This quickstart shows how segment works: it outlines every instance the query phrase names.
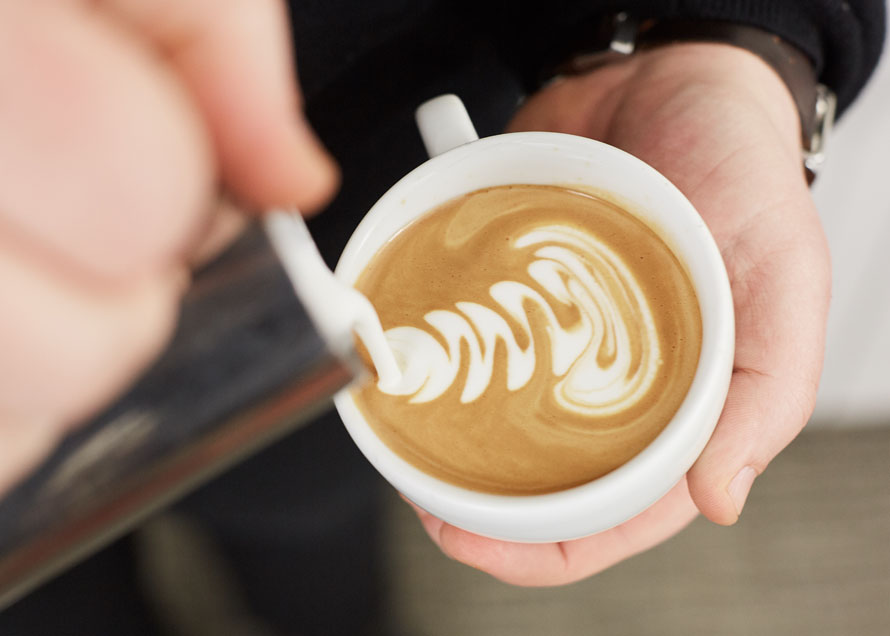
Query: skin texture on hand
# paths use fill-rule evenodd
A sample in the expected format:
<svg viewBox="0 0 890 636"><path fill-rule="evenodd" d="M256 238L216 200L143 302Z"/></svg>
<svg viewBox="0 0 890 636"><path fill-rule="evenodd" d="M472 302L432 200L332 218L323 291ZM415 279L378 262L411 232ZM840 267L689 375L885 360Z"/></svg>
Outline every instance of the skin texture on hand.
<svg viewBox="0 0 890 636"><path fill-rule="evenodd" d="M336 168L305 122L292 67L284 4L277 0L101 0L0 0L0 175L0 288L3 296L0 335L0 494L72 426L88 417L120 392L159 352L171 332L188 278L188 264L205 256L236 223L232 206L220 204L222 191L250 210L280 205L312 212L331 196L338 180Z"/></svg>
<svg viewBox="0 0 890 636"><path fill-rule="evenodd" d="M802 172L798 116L788 90L771 68L750 52L720 44L683 44L651 50L583 76L562 80L544 88L521 107L509 129L566 132L598 139L628 151L658 169L687 196L705 220L721 250L732 285L736 323L736 355L728 399L711 441L684 479L651 508L616 528L582 539L555 544L506 543L473 535L417 510L425 529L446 554L508 582L523 585L559 585L587 577L671 537L700 513L718 524L735 523L755 477L801 430L813 410L822 363L831 279L827 244Z"/></svg>

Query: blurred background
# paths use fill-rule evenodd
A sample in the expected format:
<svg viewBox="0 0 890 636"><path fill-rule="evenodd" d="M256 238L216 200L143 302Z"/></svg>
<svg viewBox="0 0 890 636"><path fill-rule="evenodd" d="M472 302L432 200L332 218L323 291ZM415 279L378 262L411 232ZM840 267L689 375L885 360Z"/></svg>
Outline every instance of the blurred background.
<svg viewBox="0 0 890 636"><path fill-rule="evenodd" d="M890 425L890 284L890 253L887 243L890 238L890 117L886 106L890 103L890 61L886 48L881 63L865 91L839 122L831 142L823 173L814 185L813 191L831 247L834 281L825 366L813 426L849 428Z"/></svg>

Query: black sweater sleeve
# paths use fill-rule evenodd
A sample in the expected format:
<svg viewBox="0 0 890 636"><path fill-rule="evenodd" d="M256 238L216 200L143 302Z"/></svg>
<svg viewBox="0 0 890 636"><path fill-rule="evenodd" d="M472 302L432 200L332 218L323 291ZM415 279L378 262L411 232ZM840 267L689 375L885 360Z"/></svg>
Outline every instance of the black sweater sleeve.
<svg viewBox="0 0 890 636"><path fill-rule="evenodd" d="M548 19L538 19L527 34L540 47L537 52L545 59L583 29L599 22L608 14L622 10L639 19L701 19L733 21L758 27L773 33L802 50L812 61L820 80L837 92L839 109L844 109L861 90L877 64L885 36L885 0L613 0L576 2L556 0L558 10L548 11L553 21L544 26ZM535 48L526 45L524 58Z"/></svg>

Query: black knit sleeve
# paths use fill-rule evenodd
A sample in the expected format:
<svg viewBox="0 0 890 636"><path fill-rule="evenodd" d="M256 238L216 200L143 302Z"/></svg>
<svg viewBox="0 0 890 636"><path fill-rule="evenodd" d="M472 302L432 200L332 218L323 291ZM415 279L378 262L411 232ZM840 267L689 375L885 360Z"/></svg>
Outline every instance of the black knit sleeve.
<svg viewBox="0 0 890 636"><path fill-rule="evenodd" d="M547 12L542 12L532 19L523 41L517 46L514 39L514 58L528 70L532 64L531 55L540 60L552 60L553 56L563 54L584 29L592 29L608 15L622 10L639 19L695 19L724 20L748 24L771 32L799 48L812 60L820 81L832 88L837 94L839 110L843 110L861 90L877 64L885 36L885 0L589 0L578 2L554 0Z"/></svg>

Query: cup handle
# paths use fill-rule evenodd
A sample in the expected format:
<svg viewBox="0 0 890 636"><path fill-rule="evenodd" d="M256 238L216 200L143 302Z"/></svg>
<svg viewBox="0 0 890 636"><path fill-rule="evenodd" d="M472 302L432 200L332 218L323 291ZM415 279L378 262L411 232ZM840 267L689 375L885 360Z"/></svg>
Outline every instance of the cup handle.
<svg viewBox="0 0 890 636"><path fill-rule="evenodd" d="M478 135L463 103L458 96L451 94L445 94L426 101L418 107L415 113L415 120L427 152L431 158L464 144L477 140Z"/></svg>

